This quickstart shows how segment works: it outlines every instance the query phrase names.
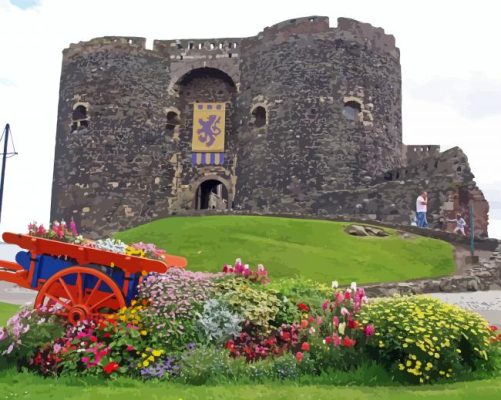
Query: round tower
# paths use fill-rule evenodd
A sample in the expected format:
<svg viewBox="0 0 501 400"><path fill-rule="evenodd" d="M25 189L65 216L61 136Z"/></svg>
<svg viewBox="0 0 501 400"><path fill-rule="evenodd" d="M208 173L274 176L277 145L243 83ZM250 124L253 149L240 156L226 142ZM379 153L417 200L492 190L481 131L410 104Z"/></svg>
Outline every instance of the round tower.
<svg viewBox="0 0 501 400"><path fill-rule="evenodd" d="M338 19L338 28L330 28L327 17L309 17L286 21L265 29L258 36L242 40L240 75L241 82L238 104L241 114L239 133L238 182L235 202L237 208L274 211L299 211L308 209L314 199L325 192L359 187L384 172L400 165L402 141L401 122L401 76L398 50L393 36L385 34L383 29L345 18Z"/></svg>

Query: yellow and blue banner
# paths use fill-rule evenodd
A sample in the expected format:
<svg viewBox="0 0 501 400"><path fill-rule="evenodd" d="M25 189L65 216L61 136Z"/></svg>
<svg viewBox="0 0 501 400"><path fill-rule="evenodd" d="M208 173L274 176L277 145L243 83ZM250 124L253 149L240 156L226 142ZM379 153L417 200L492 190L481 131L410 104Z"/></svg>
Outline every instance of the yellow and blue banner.
<svg viewBox="0 0 501 400"><path fill-rule="evenodd" d="M195 165L223 165L224 163L224 153L192 153L192 164Z"/></svg>
<svg viewBox="0 0 501 400"><path fill-rule="evenodd" d="M193 115L193 129L192 152L197 153L220 153L225 151L225 103L195 103Z"/></svg>

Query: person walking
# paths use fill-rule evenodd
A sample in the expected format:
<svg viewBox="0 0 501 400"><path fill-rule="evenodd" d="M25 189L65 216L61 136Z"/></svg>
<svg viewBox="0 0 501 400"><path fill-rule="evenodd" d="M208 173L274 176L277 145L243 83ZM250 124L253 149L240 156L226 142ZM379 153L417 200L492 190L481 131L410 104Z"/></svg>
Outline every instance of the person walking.
<svg viewBox="0 0 501 400"><path fill-rule="evenodd" d="M464 236L466 236L465 231L465 226L467 226L466 222L465 221L462 217L462 215L458 213L456 217L456 219L448 219L449 222L456 222L456 226L454 230L454 233L460 233Z"/></svg>
<svg viewBox="0 0 501 400"><path fill-rule="evenodd" d="M423 228L429 227L428 226L428 224L426 216L427 210L428 196L426 191L424 191L417 197L416 204L416 214L417 226Z"/></svg>

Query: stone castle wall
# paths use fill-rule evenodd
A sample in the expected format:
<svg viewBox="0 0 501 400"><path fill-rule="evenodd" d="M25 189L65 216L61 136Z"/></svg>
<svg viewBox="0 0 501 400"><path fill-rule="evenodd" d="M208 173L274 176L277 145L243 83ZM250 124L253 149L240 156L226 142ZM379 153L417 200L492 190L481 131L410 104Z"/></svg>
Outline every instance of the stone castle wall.
<svg viewBox="0 0 501 400"><path fill-rule="evenodd" d="M145 39L133 37L104 37L72 45L63 52L52 196L51 219L73 216L85 232L100 234L124 229L175 213L196 209L197 190L206 180L217 180L225 186L229 206L235 210L366 216L392 222L408 223L410 210L421 187L431 192L431 213L444 214L443 204L458 210L470 199L476 198L479 214L485 221L476 233L487 234L486 202L474 182L466 160L461 171L452 170L456 152L440 153L438 146L406 146L402 144L401 107L401 76L398 50L394 37L371 25L340 17L336 28L330 27L328 18L316 16L289 20L266 28L253 38L155 40L152 50L146 49ZM226 147L224 164L211 166L191 165L191 140L194 102L216 102L226 103ZM258 106L266 112L264 124L258 122L254 113ZM440 167L423 172L423 165L440 160ZM357 111L349 119L344 112L347 104ZM85 118L74 115L80 106L86 110Z"/></svg>

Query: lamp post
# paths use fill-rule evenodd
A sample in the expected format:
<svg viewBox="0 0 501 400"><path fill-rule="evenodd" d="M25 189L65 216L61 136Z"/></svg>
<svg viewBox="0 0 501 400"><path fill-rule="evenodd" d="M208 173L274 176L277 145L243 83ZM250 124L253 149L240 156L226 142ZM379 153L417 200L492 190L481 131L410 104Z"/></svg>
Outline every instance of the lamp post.
<svg viewBox="0 0 501 400"><path fill-rule="evenodd" d="M3 138L4 142L4 146L2 156L2 168L0 180L0 219L1 221L1 216L3 201L4 184L6 164L6 160L8 156L12 156L17 154L12 137L12 135L10 135L13 147L13 152L9 153L8 150L8 143L10 131L10 125L7 123L3 132L2 138L0 138L0 142Z"/></svg>

